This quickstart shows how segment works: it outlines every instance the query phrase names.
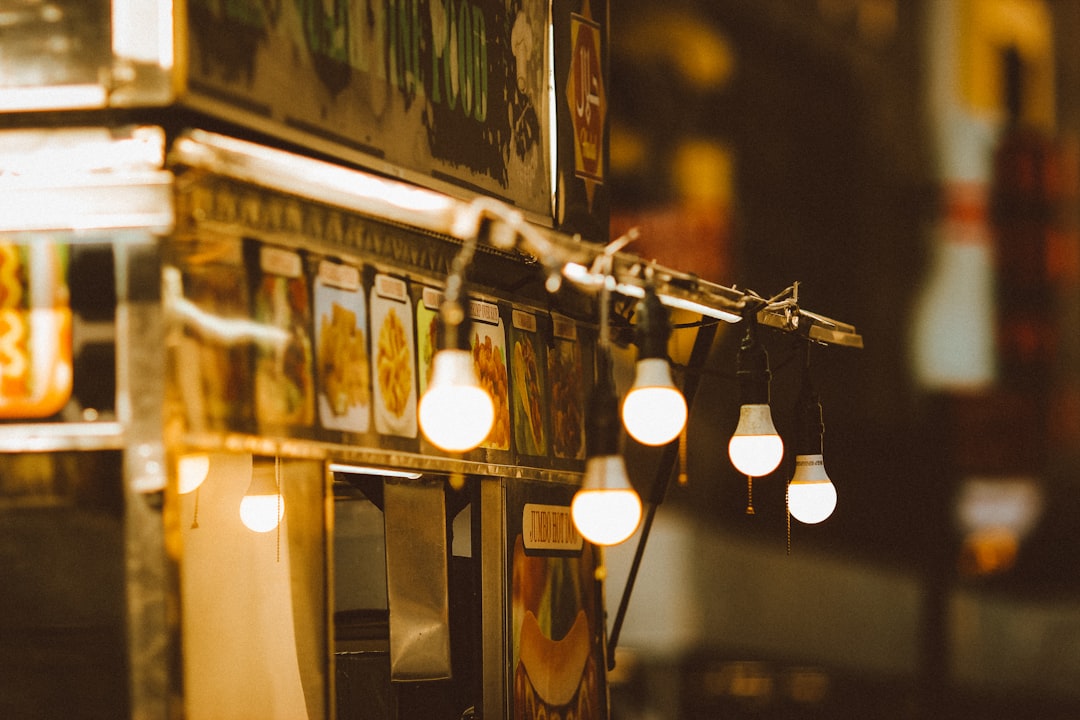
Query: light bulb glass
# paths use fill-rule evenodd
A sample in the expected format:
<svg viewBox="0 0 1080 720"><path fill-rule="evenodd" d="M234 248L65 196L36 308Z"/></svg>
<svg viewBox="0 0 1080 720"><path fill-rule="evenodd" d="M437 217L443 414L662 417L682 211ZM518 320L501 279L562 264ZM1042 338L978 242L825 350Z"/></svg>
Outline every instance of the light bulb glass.
<svg viewBox="0 0 1080 720"><path fill-rule="evenodd" d="M822 455L798 455L795 462L795 471L788 487L788 508L791 515L801 522L808 524L816 524L828 518L834 510L837 502L837 495L835 487L828 477L825 470Z"/></svg>
<svg viewBox="0 0 1080 720"><path fill-rule="evenodd" d="M646 445L663 445L675 439L684 428L687 418L687 407L683 395L674 385L667 360L659 358L649 358L638 361L635 381L622 404L622 419L628 433L637 441Z"/></svg>
<svg viewBox="0 0 1080 720"><path fill-rule="evenodd" d="M451 452L465 452L478 446L490 433L494 420L494 405L489 394L482 388L476 375L471 351L458 349L443 349L433 357L432 380L419 403L418 416L420 426L428 440L441 449Z"/></svg>
<svg viewBox="0 0 1080 720"><path fill-rule="evenodd" d="M284 516L284 498L277 494L246 494L240 502L240 516L242 521L247 528L255 532L267 532L276 528Z"/></svg>
<svg viewBox="0 0 1080 720"><path fill-rule="evenodd" d="M253 468L251 483L241 501L239 511L242 522L249 529L255 532L267 532L277 527L284 515L284 498L281 494L277 479L277 464L263 463L256 463Z"/></svg>
<svg viewBox="0 0 1080 720"><path fill-rule="evenodd" d="M743 474L753 477L766 476L778 467L783 457L783 442L776 430L772 420L770 406L766 404L747 404L741 406L739 423L729 442L729 456L734 466Z"/></svg>
<svg viewBox="0 0 1080 720"><path fill-rule="evenodd" d="M575 526L584 538L597 545L615 545L627 540L636 531L642 515L642 506L639 496L629 483L623 458L618 455L591 457L586 464L585 480L582 487L575 495L572 502L571 513Z"/></svg>
<svg viewBox="0 0 1080 720"><path fill-rule="evenodd" d="M181 456L178 461L178 494L187 494L196 490L206 479L209 472L210 460L207 454L198 453Z"/></svg>

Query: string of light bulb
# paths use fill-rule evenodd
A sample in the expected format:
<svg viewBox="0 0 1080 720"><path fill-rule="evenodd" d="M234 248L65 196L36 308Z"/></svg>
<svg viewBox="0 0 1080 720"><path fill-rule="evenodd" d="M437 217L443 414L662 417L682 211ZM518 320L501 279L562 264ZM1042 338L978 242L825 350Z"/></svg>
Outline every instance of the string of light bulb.
<svg viewBox="0 0 1080 720"><path fill-rule="evenodd" d="M673 380L666 346L672 330L667 312L674 307L689 307L702 314L702 321L679 326L703 328L721 321L744 323L747 332L739 351L740 420L728 444L733 465L750 478L771 474L782 460L783 446L770 414L768 355L757 339L759 325L796 333L811 342L861 348L862 341L852 327L800 308L797 283L768 300L751 291L714 285L667 269L622 251L638 235L634 230L604 247L551 234L527 222L516 210L485 198L463 206L450 228L463 244L452 261L438 315L439 329L431 382L418 403L418 421L425 436L436 446L450 453L466 452L480 445L490 432L494 417L494 402L480 384L472 358L465 279L482 237L492 246L542 257L548 291L556 291L564 280L600 296L599 382L587 414L587 437L594 437L592 452L587 451L583 490L590 492L591 504L580 498L580 508L593 507L597 516L611 515L618 496L628 508L620 531L595 532L586 528L585 511L577 512L581 534L600 545L621 542L634 533L641 516L640 499L628 481L618 442L622 428L635 442L656 446L670 445L682 434L689 415L688 402ZM625 398L617 400L610 377L609 310L612 294L637 300L633 340L638 349L635 378ZM817 451L798 449L789 500L792 517L808 523L825 519L802 509L805 495L831 494L835 506L835 489L824 473L818 431ZM196 454L180 458L180 493L194 492L208 472L206 455ZM247 493L275 500L265 527L274 527L284 506L278 492ZM816 402L798 413L802 418L821 406Z"/></svg>
<svg viewBox="0 0 1080 720"><path fill-rule="evenodd" d="M862 339L852 326L801 308L796 284L769 300L740 288L723 286L648 261L622 250L636 235L636 230L607 247L528 222L520 211L490 196L464 201L398 180L345 169L331 163L308 161L304 167L304 187L308 198L321 204L461 242L462 249L452 266L448 284L458 283L458 303L445 306L445 319L461 318L456 342L450 330L444 330L441 353L468 347L459 341L467 320L461 306L466 269L482 239L495 250L516 253L540 269L548 292L555 293L565 281L593 296L605 289L611 294L644 302L651 291L664 308L679 308L701 316L689 362L682 375L682 392L689 412L719 322L742 323L752 316L758 327L796 334L810 343L862 348ZM296 165L258 145L194 129L178 138L171 148L172 163L223 173L287 195L296 192ZM258 339L273 343L284 342L280 334L270 337L266 326L208 315L184 299L179 273L166 266L162 291L165 304L178 320L226 342ZM610 634L608 658L613 665L619 631L655 513L666 494L682 444L671 441L662 445L632 566ZM792 443L796 459L789 496L791 514L796 515L802 481L821 484L825 466L819 462L821 437L820 404L815 398L801 403L804 431L798 431ZM196 493L208 466L200 458L185 462L183 488ZM642 350L638 368L644 376L663 373L664 358L647 357ZM609 458L597 466L625 468L620 455L596 456ZM280 519L284 504L275 499L272 514ZM263 493L280 496L280 483L276 482ZM458 442L457 447L467 447L472 438ZM423 404L435 408L434 397ZM466 365L461 359L444 363ZM606 417L611 417L608 395Z"/></svg>
<svg viewBox="0 0 1080 720"><path fill-rule="evenodd" d="M740 419L728 445L732 463L750 479L770 474L781 464L784 446L770 415L768 354L757 338L759 324L802 335L806 340L861 348L862 340L851 326L800 308L797 283L768 300L753 292L709 283L638 258L622 250L637 237L636 229L603 247L547 231L527 222L519 211L491 198L479 198L455 212L449 233L463 243L452 263L439 316L441 327L439 346L433 360L433 378L419 403L419 426L433 445L451 452L467 452L484 442L494 417L491 401L479 384L469 355L468 318L462 300L467 270L482 236L495 248L529 255L544 269L546 290L554 294L566 280L587 292L599 295L600 338L597 355L599 374L587 411L585 476L572 513L579 531L596 544L615 544L631 537L641 517L640 500L629 482L618 446L620 424L634 441L657 446L671 444L681 435L690 412L686 401L672 379L667 347L671 330L666 309L673 307L690 308L713 321L742 322L748 330L739 351ZM635 337L638 353L634 382L620 406L610 380L609 309L612 293L637 299ZM798 455L795 517L801 520L800 499L809 489L809 455ZM617 531L611 528L619 501L627 507Z"/></svg>

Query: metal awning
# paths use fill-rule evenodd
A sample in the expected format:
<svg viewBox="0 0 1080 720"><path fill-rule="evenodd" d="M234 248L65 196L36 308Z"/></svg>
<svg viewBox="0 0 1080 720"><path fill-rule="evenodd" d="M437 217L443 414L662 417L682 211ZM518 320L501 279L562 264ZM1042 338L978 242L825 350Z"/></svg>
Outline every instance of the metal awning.
<svg viewBox="0 0 1080 720"><path fill-rule="evenodd" d="M749 312L756 312L760 323L779 330L800 333L817 342L861 349L864 342L853 326L799 307L797 283L773 298L709 282L692 274L665 267L619 249L629 238L621 238L607 247L530 223L521 212L506 203L486 197L465 201L390 178L383 177L205 131L193 130L180 137L170 150L169 164L210 171L280 192L289 193L366 216L463 241L483 236L489 245L501 250L516 252L544 268L551 288L566 280L588 292L598 292L607 282L611 291L633 298L643 297L646 277L650 277L663 303L729 322L738 322Z"/></svg>

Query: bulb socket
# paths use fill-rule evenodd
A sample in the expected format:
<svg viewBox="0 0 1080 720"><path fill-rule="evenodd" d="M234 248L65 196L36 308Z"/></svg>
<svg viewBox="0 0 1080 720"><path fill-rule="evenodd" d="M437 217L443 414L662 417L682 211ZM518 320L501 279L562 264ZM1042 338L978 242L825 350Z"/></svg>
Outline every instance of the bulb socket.
<svg viewBox="0 0 1080 720"><path fill-rule="evenodd" d="M795 419L794 438L795 451L797 455L821 455L823 451L823 440L824 428L822 408L819 396L814 388L807 367L804 371L794 410Z"/></svg>
<svg viewBox="0 0 1080 720"><path fill-rule="evenodd" d="M770 404L770 390L771 374L767 352L757 339L756 319L747 318L749 324L738 353L736 374L739 385L741 405Z"/></svg>
<svg viewBox="0 0 1080 720"><path fill-rule="evenodd" d="M586 458L603 456L618 455L622 425L619 409L619 403L610 380L604 374L590 395L585 423Z"/></svg>
<svg viewBox="0 0 1080 720"><path fill-rule="evenodd" d="M667 307L663 306L651 282L645 285L645 295L638 304L636 310L636 317L635 342L638 347L638 360L646 359L667 358L667 347L670 334L670 325Z"/></svg>

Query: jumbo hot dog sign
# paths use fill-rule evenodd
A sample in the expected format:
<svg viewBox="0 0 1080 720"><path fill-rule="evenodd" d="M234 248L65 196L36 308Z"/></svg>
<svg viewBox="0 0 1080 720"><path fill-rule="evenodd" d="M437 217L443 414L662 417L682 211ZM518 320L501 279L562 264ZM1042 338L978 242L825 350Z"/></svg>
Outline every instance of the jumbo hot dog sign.
<svg viewBox="0 0 1080 720"><path fill-rule="evenodd" d="M522 540L526 551L551 551L580 552L583 546L583 538L574 526L569 506L531 503L526 503L522 515Z"/></svg>

